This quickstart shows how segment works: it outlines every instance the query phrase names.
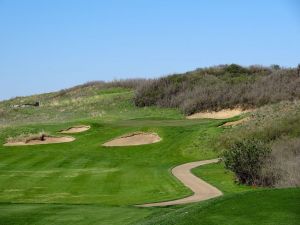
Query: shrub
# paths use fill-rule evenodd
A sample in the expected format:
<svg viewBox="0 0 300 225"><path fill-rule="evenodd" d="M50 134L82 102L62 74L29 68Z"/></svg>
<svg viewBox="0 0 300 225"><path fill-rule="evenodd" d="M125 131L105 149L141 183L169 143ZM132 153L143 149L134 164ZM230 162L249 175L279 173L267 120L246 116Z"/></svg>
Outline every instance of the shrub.
<svg viewBox="0 0 300 225"><path fill-rule="evenodd" d="M227 72L233 74L239 74L248 73L249 71L245 68L239 65L235 64L232 64L226 67L225 68L225 72Z"/></svg>
<svg viewBox="0 0 300 225"><path fill-rule="evenodd" d="M260 140L252 139L246 140L234 143L229 150L225 151L223 155L225 164L226 167L234 172L238 178L239 182L250 185L261 185L265 182L261 178L261 169L263 164L268 157L271 151L269 147Z"/></svg>

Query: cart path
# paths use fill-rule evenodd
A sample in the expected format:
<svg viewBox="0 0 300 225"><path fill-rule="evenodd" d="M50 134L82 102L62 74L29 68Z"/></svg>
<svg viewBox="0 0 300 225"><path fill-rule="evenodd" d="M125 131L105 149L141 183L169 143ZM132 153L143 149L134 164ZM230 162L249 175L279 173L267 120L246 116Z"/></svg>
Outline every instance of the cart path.
<svg viewBox="0 0 300 225"><path fill-rule="evenodd" d="M192 162L184 164L177 166L172 169L172 174L183 183L183 184L194 192L194 194L188 197L171 201L160 202L154 203L149 203L137 206L141 207L145 207L164 206L176 205L197 202L213 198L223 195L223 194L220 190L204 181L198 177L192 174L191 170L197 167L208 164L215 163L219 162L220 159L210 159L212 160L207 160Z"/></svg>

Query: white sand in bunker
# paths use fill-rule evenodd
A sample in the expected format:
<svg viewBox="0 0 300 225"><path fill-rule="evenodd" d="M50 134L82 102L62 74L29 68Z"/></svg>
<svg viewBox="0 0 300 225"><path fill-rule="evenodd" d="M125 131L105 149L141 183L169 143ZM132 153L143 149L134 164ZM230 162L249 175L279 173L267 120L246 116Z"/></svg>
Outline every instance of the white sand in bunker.
<svg viewBox="0 0 300 225"><path fill-rule="evenodd" d="M253 111L254 110L244 110L240 108L237 108L233 109L225 109L218 111L211 111L201 112L190 115L185 118L189 119L225 119L237 116L242 114L245 113Z"/></svg>
<svg viewBox="0 0 300 225"><path fill-rule="evenodd" d="M70 142L74 141L75 139L76 138L67 136L63 137L59 137L47 136L42 139L34 139L25 141L13 142L8 142L3 145L6 146L21 146L32 145L49 144L61 143Z"/></svg>
<svg viewBox="0 0 300 225"><path fill-rule="evenodd" d="M70 134L73 133L78 133L86 131L90 129L91 128L90 126L82 125L77 125L79 126L75 126L65 129L66 130L61 130L60 133Z"/></svg>
<svg viewBox="0 0 300 225"><path fill-rule="evenodd" d="M124 135L122 136L107 142L102 145L104 146L133 146L149 144L155 143L161 141L161 138L155 133L137 132L135 132L130 134Z"/></svg>

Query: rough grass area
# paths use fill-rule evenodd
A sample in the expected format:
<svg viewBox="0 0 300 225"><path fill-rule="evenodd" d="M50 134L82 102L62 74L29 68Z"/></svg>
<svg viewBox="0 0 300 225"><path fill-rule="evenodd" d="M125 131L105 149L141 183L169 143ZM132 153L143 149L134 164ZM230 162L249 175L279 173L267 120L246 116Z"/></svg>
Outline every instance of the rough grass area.
<svg viewBox="0 0 300 225"><path fill-rule="evenodd" d="M278 104L266 106L253 113L252 118L244 124L227 131L222 138L222 145L227 148L224 155L227 165L235 171L239 180L245 183L257 185L281 187L300 187L299 169L300 155L300 102L295 100L294 102L282 102ZM271 152L267 153L268 149L271 149Z"/></svg>
<svg viewBox="0 0 300 225"><path fill-rule="evenodd" d="M135 107L132 99L133 97L133 90L131 89L116 87L101 89L101 87L88 86L82 89L78 88L74 90L63 91L63 93L57 92L47 94L24 97L19 97L8 101L0 102L0 127L14 126L18 125L27 124L53 123L87 119L91 120L91 119L104 121L113 120L124 120L140 118L180 119L184 117L175 109L160 109L156 107L147 107L143 108ZM18 104L39 101L40 101L40 106L36 107L14 108L13 106Z"/></svg>
<svg viewBox="0 0 300 225"><path fill-rule="evenodd" d="M6 139L6 143L9 143L22 142L26 143L33 140L42 140L46 137L47 137L51 136L47 133L48 132L42 131L36 134L28 133L24 133L17 136L10 136Z"/></svg>

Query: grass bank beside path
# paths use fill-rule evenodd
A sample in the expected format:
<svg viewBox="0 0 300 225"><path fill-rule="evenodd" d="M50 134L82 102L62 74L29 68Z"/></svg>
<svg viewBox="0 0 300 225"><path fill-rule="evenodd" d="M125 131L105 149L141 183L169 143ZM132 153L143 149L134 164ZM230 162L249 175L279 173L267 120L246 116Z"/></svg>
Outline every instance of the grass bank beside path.
<svg viewBox="0 0 300 225"><path fill-rule="evenodd" d="M300 189L274 189L272 190L259 190L251 192L246 192L233 195L229 195L202 203L199 203L188 206L163 215L163 214L148 218L135 224L136 225L219 225L251 225L255 224L264 225L299 225L300 217Z"/></svg>
<svg viewBox="0 0 300 225"><path fill-rule="evenodd" d="M233 172L224 168L224 163L220 162L221 163L210 164L199 167L192 170L194 174L212 185L216 187L223 192L224 195L242 192L249 191L257 189L257 188L252 187L236 183L235 181L235 177Z"/></svg>

